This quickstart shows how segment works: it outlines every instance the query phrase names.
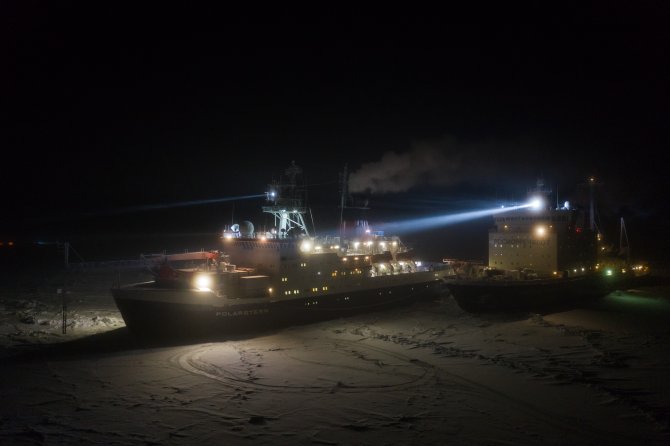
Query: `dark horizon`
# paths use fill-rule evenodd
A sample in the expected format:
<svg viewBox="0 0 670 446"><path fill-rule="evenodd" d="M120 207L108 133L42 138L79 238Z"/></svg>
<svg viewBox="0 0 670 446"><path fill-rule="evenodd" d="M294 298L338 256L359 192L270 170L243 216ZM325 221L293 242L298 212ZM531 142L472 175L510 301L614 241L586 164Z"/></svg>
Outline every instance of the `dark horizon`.
<svg viewBox="0 0 670 446"><path fill-rule="evenodd" d="M305 40L282 44L269 26L226 22L225 29L215 33L203 27L180 33L144 22L133 22L112 10L87 10L48 5L4 8L12 22L2 48L6 68L2 74L4 146L9 154L0 184L4 192L0 240L126 237L151 247L158 234L217 233L233 213L233 202L141 211L141 207L260 194L293 161L303 168L310 189L308 199L318 227L332 227L338 216L338 175L347 164L357 196L370 202L369 220L408 219L425 215L456 212L479 203L520 199L540 176L561 196L572 196L591 174L603 183L598 192L603 219L617 223L624 216L633 252L661 260L670 247L665 233L670 217L661 195L667 188L669 79L667 11L661 6L619 8L546 24L498 31L487 26L452 26L425 42L394 37L381 45L346 39ZM422 236L406 235L418 248L480 256L485 220ZM234 215L255 220L262 200L236 200ZM438 16L414 21L415 25L442 23ZM260 30L252 39L230 39L248 33L253 28Z"/></svg>

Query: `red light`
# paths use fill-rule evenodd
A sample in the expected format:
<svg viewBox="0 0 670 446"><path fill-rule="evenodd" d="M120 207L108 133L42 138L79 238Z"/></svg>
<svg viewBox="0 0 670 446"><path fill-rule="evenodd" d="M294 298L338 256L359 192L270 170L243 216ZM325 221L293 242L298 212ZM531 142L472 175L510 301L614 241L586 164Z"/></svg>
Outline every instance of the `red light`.
<svg viewBox="0 0 670 446"><path fill-rule="evenodd" d="M580 227L576 227L575 230L576 233L580 233L582 232L582 228Z"/></svg>

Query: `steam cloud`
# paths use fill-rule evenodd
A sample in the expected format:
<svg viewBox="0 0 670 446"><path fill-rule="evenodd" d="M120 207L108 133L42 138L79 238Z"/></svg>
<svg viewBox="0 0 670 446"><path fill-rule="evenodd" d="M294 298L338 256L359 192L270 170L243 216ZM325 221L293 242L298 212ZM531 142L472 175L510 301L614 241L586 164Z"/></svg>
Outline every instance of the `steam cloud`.
<svg viewBox="0 0 670 446"><path fill-rule="evenodd" d="M424 185L437 186L451 186L475 182L479 184L497 184L501 181L508 182L513 178L524 178L534 182L537 177L548 171L565 176L570 169L570 159L548 158L547 153L561 153L567 151L556 146L544 144L528 139L466 142L450 136L446 136L439 139L414 143L410 151L399 153L391 151L384 154L379 161L364 164L356 171L351 173L349 179L349 191L353 193L369 192L379 194L405 192L415 187ZM542 166L542 171L536 170Z"/></svg>
<svg viewBox="0 0 670 446"><path fill-rule="evenodd" d="M369 191L373 193L383 193L404 192L413 187L424 184L437 185L445 185L452 184L460 179L459 172L462 168L463 156L454 150L448 157L449 145L448 139L437 143L426 142L415 144L411 151L403 153L388 152L383 155L380 161L363 164L360 169L350 174L349 181L349 190L354 193Z"/></svg>

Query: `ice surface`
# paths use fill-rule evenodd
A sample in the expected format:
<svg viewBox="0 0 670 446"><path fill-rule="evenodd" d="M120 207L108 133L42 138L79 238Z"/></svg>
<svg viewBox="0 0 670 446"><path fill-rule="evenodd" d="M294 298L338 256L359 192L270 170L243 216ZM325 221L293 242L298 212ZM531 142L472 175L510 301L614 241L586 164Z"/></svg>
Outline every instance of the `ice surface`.
<svg viewBox="0 0 670 446"><path fill-rule="evenodd" d="M0 444L66 444L175 445L206 444L344 444L515 444L588 445L669 444L670 396L666 379L670 366L668 289L658 288L616 293L589 307L548 314L513 313L475 316L459 309L449 296L409 307L203 343L159 344L130 336L108 293L113 275L98 271L78 275L68 286L68 334L61 334L60 298L49 284L3 290L0 299L1 381Z"/></svg>

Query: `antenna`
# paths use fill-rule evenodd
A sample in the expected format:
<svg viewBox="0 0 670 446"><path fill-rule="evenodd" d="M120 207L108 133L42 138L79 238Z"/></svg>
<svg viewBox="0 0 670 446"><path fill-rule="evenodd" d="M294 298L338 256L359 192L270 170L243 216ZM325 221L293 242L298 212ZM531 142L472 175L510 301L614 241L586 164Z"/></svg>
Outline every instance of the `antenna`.
<svg viewBox="0 0 670 446"><path fill-rule="evenodd" d="M587 183L586 183L589 187L589 226L592 231L596 231L598 229L596 225L595 218L595 187L601 185L602 183L596 181L596 179L594 176L590 176ZM580 185L584 185L584 183L580 183Z"/></svg>
<svg viewBox="0 0 670 446"><path fill-rule="evenodd" d="M594 200L594 192L595 180L594 176L589 178L590 192L590 203L589 214L590 228L592 231L595 230L595 223Z"/></svg>
<svg viewBox="0 0 670 446"><path fill-rule="evenodd" d="M343 172L341 175L341 190L340 213L340 237L343 238L343 212L345 205L345 198L348 192L348 179L347 164L345 164Z"/></svg>
<svg viewBox="0 0 670 446"><path fill-rule="evenodd" d="M623 216L620 220L620 231L619 250L619 254L625 253L627 257L627 264L630 264L630 249L629 242ZM625 248L624 245L624 238L625 240Z"/></svg>
<svg viewBox="0 0 670 446"><path fill-rule="evenodd" d="M589 187L590 193L590 203L589 214L590 228L592 231L597 229L595 219L595 187L601 185L601 183L597 182L594 176L590 176L588 180Z"/></svg>
<svg viewBox="0 0 670 446"><path fill-rule="evenodd" d="M348 182L348 173L347 164L345 164L343 171L340 175L340 190L341 194L340 201L340 237L343 238L345 230L346 223L343 218L344 209L351 209L368 210L368 200L365 200L362 206L357 206L353 197L349 195ZM351 205L347 205L349 201Z"/></svg>

